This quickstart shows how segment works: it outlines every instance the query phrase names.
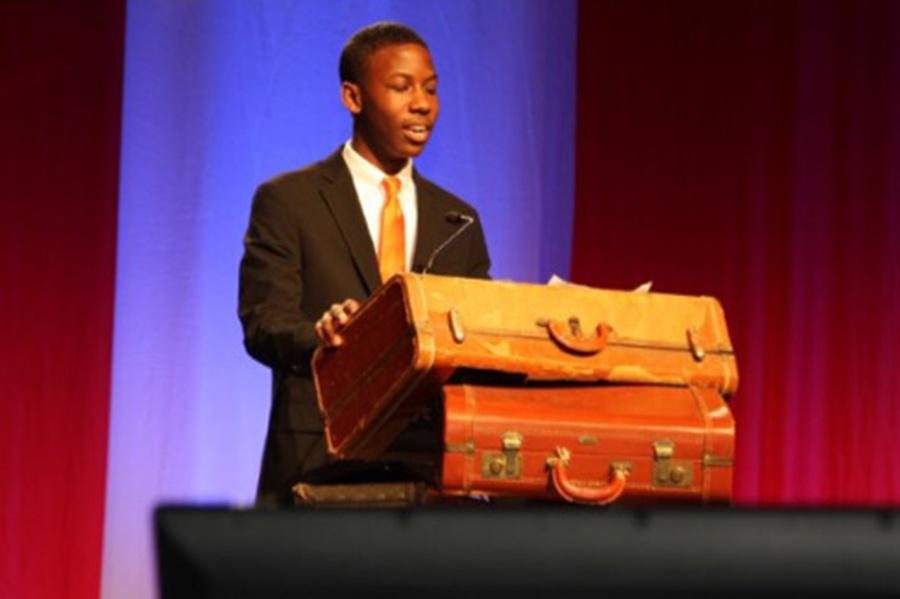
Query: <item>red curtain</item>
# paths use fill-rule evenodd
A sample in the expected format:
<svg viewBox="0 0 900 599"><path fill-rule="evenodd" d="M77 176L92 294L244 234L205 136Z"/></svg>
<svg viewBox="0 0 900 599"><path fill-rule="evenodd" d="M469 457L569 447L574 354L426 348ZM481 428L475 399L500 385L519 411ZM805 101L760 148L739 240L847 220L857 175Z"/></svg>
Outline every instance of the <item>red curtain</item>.
<svg viewBox="0 0 900 599"><path fill-rule="evenodd" d="M0 178L3 182L0 253L0 338L3 347L0 371L0 597L94 598L98 596L103 523L114 280L115 242L124 22L124 2L118 0L106 2L4 2L0 8Z"/></svg>
<svg viewBox="0 0 900 599"><path fill-rule="evenodd" d="M582 1L579 14L576 210L572 275L577 282L610 288L631 288L652 279L656 291L712 295L723 302L742 379L732 405L737 420L736 499L741 504L852 505L900 505L900 456L893 449L893 437L900 428L900 46L900 3L871 1L746 2Z"/></svg>

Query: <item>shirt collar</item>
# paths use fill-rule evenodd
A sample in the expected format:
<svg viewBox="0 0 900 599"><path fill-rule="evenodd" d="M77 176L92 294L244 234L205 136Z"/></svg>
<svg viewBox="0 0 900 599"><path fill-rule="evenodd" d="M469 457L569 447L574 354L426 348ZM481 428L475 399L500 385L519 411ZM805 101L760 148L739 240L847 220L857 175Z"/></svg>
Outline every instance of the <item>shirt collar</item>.
<svg viewBox="0 0 900 599"><path fill-rule="evenodd" d="M380 186L387 174L360 155L352 146L349 140L343 145L342 156L354 180L367 185ZM406 164L395 176L401 180L401 193L405 190L412 189L412 159L408 159Z"/></svg>

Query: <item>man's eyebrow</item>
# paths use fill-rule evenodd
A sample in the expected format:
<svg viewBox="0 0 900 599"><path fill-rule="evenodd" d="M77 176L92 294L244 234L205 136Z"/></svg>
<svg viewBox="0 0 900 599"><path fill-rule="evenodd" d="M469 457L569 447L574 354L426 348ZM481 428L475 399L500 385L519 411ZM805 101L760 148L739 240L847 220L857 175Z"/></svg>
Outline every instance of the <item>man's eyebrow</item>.
<svg viewBox="0 0 900 599"><path fill-rule="evenodd" d="M403 77L405 79L413 80L415 77L411 74L403 71L399 71L393 73L389 75L389 78L399 77ZM424 79L426 82L434 80L435 82L438 78L437 73L433 73Z"/></svg>

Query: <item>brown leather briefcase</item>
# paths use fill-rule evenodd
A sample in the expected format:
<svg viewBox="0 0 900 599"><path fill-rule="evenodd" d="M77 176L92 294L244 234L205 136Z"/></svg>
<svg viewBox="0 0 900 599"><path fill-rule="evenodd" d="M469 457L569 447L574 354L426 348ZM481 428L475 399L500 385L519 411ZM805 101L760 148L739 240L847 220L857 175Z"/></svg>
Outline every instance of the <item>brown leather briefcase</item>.
<svg viewBox="0 0 900 599"><path fill-rule="evenodd" d="M734 444L734 420L727 404L716 390L710 388L606 385L557 387L486 387L451 385L444 388L445 448L440 491L447 496L526 497L603 505L614 501L639 502L729 502L731 497Z"/></svg>
<svg viewBox="0 0 900 599"><path fill-rule="evenodd" d="M707 386L727 396L734 392L739 378L721 304L713 298L653 293L601 290L572 285L541 285L403 273L390 279L365 304L344 330L345 343L338 349L318 349L312 362L320 410L323 414L329 453L340 458L372 458L378 456L456 371L491 372L517 377L516 381L578 381Z"/></svg>

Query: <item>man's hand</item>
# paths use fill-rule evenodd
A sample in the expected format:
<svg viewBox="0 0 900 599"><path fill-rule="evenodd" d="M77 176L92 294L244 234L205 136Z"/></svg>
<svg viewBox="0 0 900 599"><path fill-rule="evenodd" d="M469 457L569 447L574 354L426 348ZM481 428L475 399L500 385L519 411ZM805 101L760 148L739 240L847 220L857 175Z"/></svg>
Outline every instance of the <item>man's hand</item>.
<svg viewBox="0 0 900 599"><path fill-rule="evenodd" d="M349 321L351 316L359 310L359 304L356 300L348 299L339 304L333 304L330 309L326 311L316 323L315 328L318 337L322 346L327 347L338 347L343 344L343 339L339 333Z"/></svg>

